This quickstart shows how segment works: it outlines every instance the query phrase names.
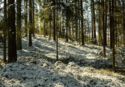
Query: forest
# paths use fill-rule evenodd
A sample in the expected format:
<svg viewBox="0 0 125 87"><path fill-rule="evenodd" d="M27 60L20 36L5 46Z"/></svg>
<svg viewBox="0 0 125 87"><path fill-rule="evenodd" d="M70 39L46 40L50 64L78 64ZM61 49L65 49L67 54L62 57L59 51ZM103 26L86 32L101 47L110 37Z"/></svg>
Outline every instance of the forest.
<svg viewBox="0 0 125 87"><path fill-rule="evenodd" d="M125 0L0 0L0 87L125 87L125 33Z"/></svg>

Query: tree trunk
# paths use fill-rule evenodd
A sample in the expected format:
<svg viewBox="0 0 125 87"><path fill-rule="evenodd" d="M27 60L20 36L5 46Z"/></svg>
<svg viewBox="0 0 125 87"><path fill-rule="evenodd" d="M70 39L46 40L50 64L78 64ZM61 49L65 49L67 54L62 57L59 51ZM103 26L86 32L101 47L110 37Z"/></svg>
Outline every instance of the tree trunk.
<svg viewBox="0 0 125 87"><path fill-rule="evenodd" d="M27 36L27 0L25 0L25 28L26 38Z"/></svg>
<svg viewBox="0 0 125 87"><path fill-rule="evenodd" d="M30 24L29 35L29 45L31 48L32 44L32 4L31 0L29 0L29 9L30 7L29 14L29 20Z"/></svg>
<svg viewBox="0 0 125 87"><path fill-rule="evenodd" d="M92 9L93 13L93 21L94 33L94 37L95 41L94 44L96 44L96 31L95 18L95 13L94 4L94 0L92 0L92 5L93 11Z"/></svg>
<svg viewBox="0 0 125 87"><path fill-rule="evenodd" d="M22 49L22 45L21 34L21 0L17 0L17 50L21 50Z"/></svg>
<svg viewBox="0 0 125 87"><path fill-rule="evenodd" d="M8 34L8 63L15 62L17 61L17 57L16 44L16 35L15 22L15 4L14 6L15 1L14 3L15 0L8 0L8 8L9 6L8 13L8 25L9 29Z"/></svg>
<svg viewBox="0 0 125 87"><path fill-rule="evenodd" d="M92 27L92 40L93 38L93 4L92 0L91 1L91 18L92 24L91 22L92 26L91 29Z"/></svg>
<svg viewBox="0 0 125 87"><path fill-rule="evenodd" d="M112 26L111 15L112 15L111 10L111 0L109 0L109 8L110 20L110 49L112 49Z"/></svg>
<svg viewBox="0 0 125 87"><path fill-rule="evenodd" d="M81 33L80 30L81 32L80 25L80 17L79 20L79 45L80 43L80 37ZM78 2L78 6L80 6L80 0ZM79 16L81 16L80 13L80 9L79 12Z"/></svg>
<svg viewBox="0 0 125 87"><path fill-rule="evenodd" d="M77 17L75 17L75 31L76 35L75 33L76 37L76 42L78 38L78 24ZM77 14L77 8L76 10L77 5L77 1L75 1L75 14Z"/></svg>
<svg viewBox="0 0 125 87"><path fill-rule="evenodd" d="M102 4L103 2L103 57L106 57L105 50L105 34L104 21L104 0L103 0Z"/></svg>
<svg viewBox="0 0 125 87"><path fill-rule="evenodd" d="M82 45L84 45L84 37L83 24L83 5L82 0L81 1L81 18L82 16L81 21L81 25L82 37Z"/></svg>
<svg viewBox="0 0 125 87"><path fill-rule="evenodd" d="M98 27L99 39L99 45L101 45L101 28L102 30L101 25L101 13L102 15L101 9L101 5L100 3L98 7L99 9L99 16ZM98 1L101 2L100 0Z"/></svg>
<svg viewBox="0 0 125 87"><path fill-rule="evenodd" d="M125 14L124 16L125 12L125 1L123 0L122 0L123 6L123 43L125 47Z"/></svg>
<svg viewBox="0 0 125 87"><path fill-rule="evenodd" d="M107 46L107 0L105 2L105 46Z"/></svg>
<svg viewBox="0 0 125 87"><path fill-rule="evenodd" d="M54 6L53 13L53 18L54 16L53 25L53 40L55 41L56 40L55 33L56 32L55 29L55 8ZM54 5L55 7L55 0L53 0Z"/></svg>
<svg viewBox="0 0 125 87"><path fill-rule="evenodd" d="M68 15L68 11L66 11L66 42L68 42L68 26L69 20ZM67 2L67 0L66 0L66 4Z"/></svg>
<svg viewBox="0 0 125 87"><path fill-rule="evenodd" d="M43 27L44 33L44 37L46 37L46 33L45 24L45 18L44 20Z"/></svg>
<svg viewBox="0 0 125 87"><path fill-rule="evenodd" d="M3 43L4 45L3 52L4 56L3 54L3 59L5 63L7 62L6 57L6 38L7 30L7 26L6 25L8 24L5 24L4 30L3 31L4 35L4 39ZM7 20L7 12L6 5L7 7L6 3L6 0L4 0L4 20Z"/></svg>
<svg viewBox="0 0 125 87"><path fill-rule="evenodd" d="M114 0L112 0L112 17L111 15L112 23L112 51L113 59L112 63L113 65L112 68L114 72L115 70L115 51L114 40L115 42L114 35Z"/></svg>
<svg viewBox="0 0 125 87"><path fill-rule="evenodd" d="M33 16L33 26L32 33L34 38L35 36L35 25L34 12L34 2L35 4L34 0L33 0L32 4L33 2L32 6L33 5L32 9L33 7L33 12L32 10Z"/></svg>
<svg viewBox="0 0 125 87"><path fill-rule="evenodd" d="M49 39L51 39L51 21L49 21L50 27L49 35Z"/></svg>

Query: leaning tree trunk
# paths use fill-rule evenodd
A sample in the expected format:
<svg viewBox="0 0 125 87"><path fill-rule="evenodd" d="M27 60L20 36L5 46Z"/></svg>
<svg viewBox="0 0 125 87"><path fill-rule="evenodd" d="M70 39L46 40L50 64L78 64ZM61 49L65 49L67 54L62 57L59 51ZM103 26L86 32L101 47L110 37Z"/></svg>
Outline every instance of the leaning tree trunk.
<svg viewBox="0 0 125 87"><path fill-rule="evenodd" d="M7 62L6 59L6 38L7 30L7 26L5 22L5 26L3 31L4 35L4 39L3 44L4 42L3 54L4 54L3 57L5 64ZM4 20L7 20L7 13L6 4L6 0L4 0Z"/></svg>
<svg viewBox="0 0 125 87"><path fill-rule="evenodd" d="M16 35L15 22L15 8L14 1L16 0L8 0L8 8L9 6L8 11L8 27L9 27L8 31L9 29L8 34L8 63L15 62L17 61L17 57L16 44Z"/></svg>
<svg viewBox="0 0 125 87"><path fill-rule="evenodd" d="M22 49L22 45L21 34L21 0L17 0L17 50L21 50Z"/></svg>
<svg viewBox="0 0 125 87"><path fill-rule="evenodd" d="M30 7L29 14L29 20L30 24L29 35L29 45L31 48L32 44L32 35L31 37L32 33L32 4L31 0L29 0L29 9Z"/></svg>

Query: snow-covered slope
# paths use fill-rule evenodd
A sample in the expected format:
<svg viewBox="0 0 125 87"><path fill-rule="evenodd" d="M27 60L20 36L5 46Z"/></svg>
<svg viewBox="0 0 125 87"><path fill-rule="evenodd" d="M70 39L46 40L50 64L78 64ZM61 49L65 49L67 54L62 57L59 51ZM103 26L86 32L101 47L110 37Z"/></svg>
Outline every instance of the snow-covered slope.
<svg viewBox="0 0 125 87"><path fill-rule="evenodd" d="M32 47L28 47L28 38L23 38L23 49L18 51L18 61L15 63L6 64L2 64L1 68L0 69L0 87L125 87L125 77L121 75L112 72L106 71L102 69L100 71L100 68L111 68L111 64L105 59L101 58L97 58L97 53L103 48L98 46L99 47L94 46L94 48L99 48L97 49L92 49L92 46L88 45L84 46L74 45L70 43L66 43L63 41L59 41L59 57L60 61L56 62L56 44L55 42L51 40L47 40L46 38L40 36L36 36L36 38L33 38L33 45ZM110 51L107 47L107 52L111 52ZM2 51L1 54L2 56Z"/></svg>

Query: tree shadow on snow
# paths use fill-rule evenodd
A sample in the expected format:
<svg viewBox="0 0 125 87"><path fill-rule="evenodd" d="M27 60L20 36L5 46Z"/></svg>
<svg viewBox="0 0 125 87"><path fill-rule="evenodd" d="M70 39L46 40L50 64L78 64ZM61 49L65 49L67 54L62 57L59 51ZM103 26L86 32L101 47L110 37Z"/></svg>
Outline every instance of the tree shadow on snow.
<svg viewBox="0 0 125 87"><path fill-rule="evenodd" d="M109 83L114 82L110 79L104 79L93 77L86 75L82 76L76 75L74 77L73 73L71 73L63 72L64 76L59 74L55 72L51 72L47 67L51 67L52 65L47 64L47 66L45 67L40 67L44 65L42 64L38 64L41 65L41 66L35 68L35 66L31 65L26 65L22 63L19 63L16 67L19 69L17 70L16 70L14 62L13 64L9 64L7 68L4 68L3 72L4 73L0 76L6 78L7 80L11 80L13 79L17 81L19 81L19 83L21 83L17 85L26 84L28 83L31 84L32 82L33 87L54 87L55 84L61 85L65 87L70 87L68 86L73 87L96 87L100 85L106 86L107 87ZM16 85L18 84L13 84L16 82L12 81L10 81L8 82L14 85ZM22 65L26 67L21 67L21 69L17 67L20 67ZM38 69L39 71L39 73L35 73ZM115 82L114 84L111 84L115 86L116 86ZM118 87L120 87L118 83L117 86ZM9 71L9 73L5 72L8 71ZM24 71L27 70L27 72ZM5 84L3 83L2 83L3 85ZM24 85L27 86L29 85ZM82 80L82 84L81 82ZM9 87L8 85L7 87Z"/></svg>

